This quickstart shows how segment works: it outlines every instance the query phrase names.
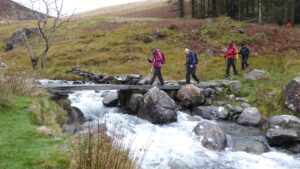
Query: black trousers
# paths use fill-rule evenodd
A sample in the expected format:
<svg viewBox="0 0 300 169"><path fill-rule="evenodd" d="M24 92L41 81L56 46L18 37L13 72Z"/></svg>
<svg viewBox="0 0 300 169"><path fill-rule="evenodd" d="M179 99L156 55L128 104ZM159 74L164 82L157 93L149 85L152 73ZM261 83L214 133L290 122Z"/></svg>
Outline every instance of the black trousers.
<svg viewBox="0 0 300 169"><path fill-rule="evenodd" d="M162 76L161 69L162 68L154 68L154 73L152 78L150 82L151 86L153 84L156 78L157 77L158 77L161 85L164 85L164 80Z"/></svg>
<svg viewBox="0 0 300 169"><path fill-rule="evenodd" d="M186 66L186 83L189 84L190 84L190 75L192 75L193 79L197 81L198 84L200 81L198 77L196 75L196 66L195 65L191 68L190 66Z"/></svg>
<svg viewBox="0 0 300 169"><path fill-rule="evenodd" d="M242 70L246 69L245 68L245 66L248 67L249 66L248 61L248 56L242 56Z"/></svg>
<svg viewBox="0 0 300 169"><path fill-rule="evenodd" d="M234 74L237 75L238 74L236 68L236 60L234 59L227 59L227 65L226 72L226 76L229 76L230 72L230 68L233 67Z"/></svg>

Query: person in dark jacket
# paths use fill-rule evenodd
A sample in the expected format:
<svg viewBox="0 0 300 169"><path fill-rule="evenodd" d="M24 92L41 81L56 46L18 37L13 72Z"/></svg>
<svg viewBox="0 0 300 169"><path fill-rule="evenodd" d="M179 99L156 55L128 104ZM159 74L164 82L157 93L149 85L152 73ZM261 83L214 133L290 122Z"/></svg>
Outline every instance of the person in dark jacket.
<svg viewBox="0 0 300 169"><path fill-rule="evenodd" d="M227 63L226 70L226 75L224 76L228 77L230 74L230 69L232 65L234 72L235 75L238 75L236 68L236 56L238 52L237 48L236 48L232 42L230 42L226 52L226 56L225 56L227 60L226 65Z"/></svg>
<svg viewBox="0 0 300 169"><path fill-rule="evenodd" d="M164 84L164 80L161 72L161 68L165 61L165 58L163 53L158 50L160 49L152 48L151 51L152 53L152 57L148 59L149 63L151 63L154 69L154 73L152 79L150 80L150 84L151 86L154 82L157 76L159 78L160 84L161 85L163 86Z"/></svg>
<svg viewBox="0 0 300 169"><path fill-rule="evenodd" d="M190 84L190 75L192 75L192 77L198 82L196 83L200 83L200 81L198 77L196 75L196 67L197 63L195 53L192 51L188 49L185 49L186 61L186 83L189 84Z"/></svg>
<svg viewBox="0 0 300 169"><path fill-rule="evenodd" d="M247 44L243 43L241 48L239 52L239 53L242 57L242 70L245 70L245 65L247 69L248 65L249 67L248 60L250 53L250 49L245 45Z"/></svg>

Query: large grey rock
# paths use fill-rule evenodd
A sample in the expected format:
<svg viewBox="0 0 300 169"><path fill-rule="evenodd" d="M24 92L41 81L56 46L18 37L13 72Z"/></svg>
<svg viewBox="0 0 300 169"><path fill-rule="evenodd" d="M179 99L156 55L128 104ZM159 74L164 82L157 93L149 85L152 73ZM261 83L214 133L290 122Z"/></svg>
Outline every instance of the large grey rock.
<svg viewBox="0 0 300 169"><path fill-rule="evenodd" d="M142 106L139 109L138 113L138 117L149 121L154 124L165 124L175 122L177 121L176 105L174 100L170 97L163 91L159 90L157 87L153 87L145 94L142 102Z"/></svg>
<svg viewBox="0 0 300 169"><path fill-rule="evenodd" d="M3 63L5 62L0 62L0 68L8 68L7 64Z"/></svg>
<svg viewBox="0 0 300 169"><path fill-rule="evenodd" d="M214 97L212 96L216 95L216 91L214 89L210 88L206 88L205 90L204 88L204 96L207 97Z"/></svg>
<svg viewBox="0 0 300 169"><path fill-rule="evenodd" d="M272 146L288 146L295 143L299 143L300 141L300 130L298 129L292 128L288 129L278 128L272 128L268 130L266 135L268 140L268 143Z"/></svg>
<svg viewBox="0 0 300 169"><path fill-rule="evenodd" d="M208 48L207 50L206 48L205 55L209 57L216 55L214 53L214 51L212 51L212 50Z"/></svg>
<svg viewBox="0 0 300 169"><path fill-rule="evenodd" d="M237 121L239 124L246 125L258 125L260 123L261 119L261 114L258 110L258 109L254 107L252 107L244 109L242 113L239 117Z"/></svg>
<svg viewBox="0 0 300 169"><path fill-rule="evenodd" d="M119 96L117 91L109 91L111 92L107 93L105 97L104 97L102 102L103 104L104 105L108 107L114 107L118 105L118 102Z"/></svg>
<svg viewBox="0 0 300 169"><path fill-rule="evenodd" d="M300 130L300 119L294 116L290 115L281 115L277 116L274 116L270 118L269 118L268 122L269 128L279 128L277 127L286 128L299 128Z"/></svg>
<svg viewBox="0 0 300 169"><path fill-rule="evenodd" d="M242 102L241 107L245 109L246 108L250 108L251 106L251 105L247 103L243 103Z"/></svg>
<svg viewBox="0 0 300 169"><path fill-rule="evenodd" d="M181 103L181 105L187 108L191 108L191 107L203 105L205 101L204 92L203 90L195 86L190 84L191 85L186 85L182 87L181 88L178 92L176 97Z"/></svg>
<svg viewBox="0 0 300 169"><path fill-rule="evenodd" d="M6 52L14 49L21 43L24 43L26 38L30 38L32 35L37 34L38 34L39 31L38 28L34 28L30 29L28 28L24 28L22 29L21 29L14 33L10 39L8 40L6 44L5 49Z"/></svg>
<svg viewBox="0 0 300 169"><path fill-rule="evenodd" d="M270 150L268 145L262 141L261 140L257 140L249 138L235 137L233 137L228 140L229 146L232 150L233 151L243 151L249 153L258 154L262 154L266 152L269 152Z"/></svg>
<svg viewBox="0 0 300 169"><path fill-rule="evenodd" d="M229 88L231 92L231 93L236 94L238 94L239 93L242 86L241 82L239 81L231 81L229 84Z"/></svg>
<svg viewBox="0 0 300 169"><path fill-rule="evenodd" d="M265 77L265 73L266 75L265 71L256 69L254 69L254 70L244 75L245 80L246 79L253 80L257 80L262 78Z"/></svg>
<svg viewBox="0 0 300 169"><path fill-rule="evenodd" d="M300 113L300 81L300 77L297 77L288 83L284 89L284 93L285 103L286 107L295 112Z"/></svg>
<svg viewBox="0 0 300 169"><path fill-rule="evenodd" d="M224 120L228 118L229 113L227 109L223 107L209 106L197 106L199 107L194 107L192 113L193 115L197 115L202 117L202 118L210 120L217 119L224 119Z"/></svg>
<svg viewBox="0 0 300 169"><path fill-rule="evenodd" d="M266 134L269 144L275 146L286 146L284 147L290 146L294 144L300 143L300 121L297 117L289 115L281 115L277 116L274 116L268 119L268 126L269 128Z"/></svg>
<svg viewBox="0 0 300 169"><path fill-rule="evenodd" d="M44 126L42 126L36 129L36 131L37 133L44 136L48 136L48 137L52 136L54 132L53 131L51 128Z"/></svg>
<svg viewBox="0 0 300 169"><path fill-rule="evenodd" d="M201 137L201 142L203 146L211 150L215 150L220 151L224 150L227 145L227 139L226 135L222 129L216 124L210 121L201 121L194 129L195 134Z"/></svg>
<svg viewBox="0 0 300 169"><path fill-rule="evenodd" d="M141 94L136 93L131 95L129 100L126 106L126 108L129 112L130 110L130 114L137 114L139 108L142 103L143 99L143 95Z"/></svg>

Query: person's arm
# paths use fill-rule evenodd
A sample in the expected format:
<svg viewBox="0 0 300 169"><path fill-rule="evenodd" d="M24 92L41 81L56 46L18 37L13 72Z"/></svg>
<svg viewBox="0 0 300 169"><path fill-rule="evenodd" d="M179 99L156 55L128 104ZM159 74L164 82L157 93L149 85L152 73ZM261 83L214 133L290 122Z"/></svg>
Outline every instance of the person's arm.
<svg viewBox="0 0 300 169"><path fill-rule="evenodd" d="M153 54L149 59L148 57L148 61L149 63L153 63L154 59L154 58Z"/></svg>

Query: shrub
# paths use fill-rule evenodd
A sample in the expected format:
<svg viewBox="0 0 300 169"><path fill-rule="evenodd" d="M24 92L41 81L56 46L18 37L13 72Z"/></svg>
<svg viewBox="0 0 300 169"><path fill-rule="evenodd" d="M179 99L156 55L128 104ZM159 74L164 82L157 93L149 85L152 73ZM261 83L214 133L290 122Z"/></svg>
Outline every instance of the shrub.
<svg viewBox="0 0 300 169"><path fill-rule="evenodd" d="M71 168L78 169L108 169L112 168L117 169L138 169L138 161L142 161L143 158L136 158L132 161L130 154L131 147L131 143L128 145L124 145L123 141L121 137L115 134L109 137L104 132L100 132L97 136L93 136L92 128L90 126L87 134L82 134L75 144L73 139L72 143L74 154L74 161L75 159L74 166ZM98 132L100 130L98 126Z"/></svg>

